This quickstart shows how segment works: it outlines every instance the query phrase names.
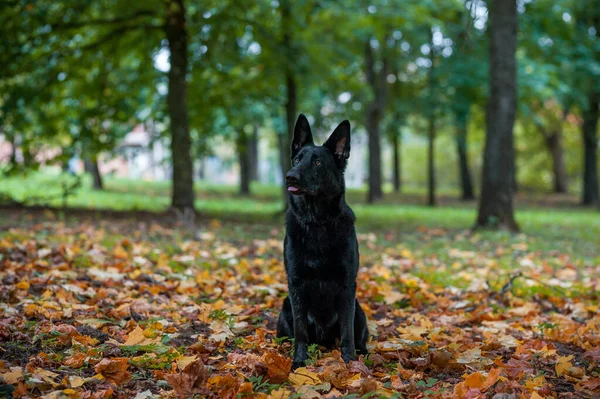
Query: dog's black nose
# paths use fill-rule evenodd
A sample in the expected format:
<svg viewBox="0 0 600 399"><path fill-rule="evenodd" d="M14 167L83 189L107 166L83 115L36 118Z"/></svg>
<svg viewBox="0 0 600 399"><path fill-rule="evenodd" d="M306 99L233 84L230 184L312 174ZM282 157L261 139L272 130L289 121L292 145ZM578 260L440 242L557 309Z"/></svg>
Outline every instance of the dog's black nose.
<svg viewBox="0 0 600 399"><path fill-rule="evenodd" d="M299 175L296 173L289 171L286 175L286 183L289 184L297 184L299 181Z"/></svg>

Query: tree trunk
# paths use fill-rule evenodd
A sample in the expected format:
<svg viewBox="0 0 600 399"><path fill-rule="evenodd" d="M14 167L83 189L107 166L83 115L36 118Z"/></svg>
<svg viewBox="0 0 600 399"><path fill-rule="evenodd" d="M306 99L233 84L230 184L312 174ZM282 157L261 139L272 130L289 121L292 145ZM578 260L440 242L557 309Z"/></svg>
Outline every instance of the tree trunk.
<svg viewBox="0 0 600 399"><path fill-rule="evenodd" d="M383 198L382 184L381 163L380 124L386 102L388 61L385 55L382 58L382 66L379 72L375 72L375 57L370 43L370 39L367 39L365 49L365 70L368 81L374 94L374 98L372 102L367 105L366 116L366 127L368 135L369 167L369 174L368 178L369 184L367 202L373 203Z"/></svg>
<svg viewBox="0 0 600 399"><path fill-rule="evenodd" d="M94 190L103 190L103 180L98 166L97 157L89 157L84 160L84 166L86 171L92 176L93 182L92 186Z"/></svg>
<svg viewBox="0 0 600 399"><path fill-rule="evenodd" d="M14 133L11 137L10 141L11 145L10 164L12 168L15 168L17 164L17 156L16 158L17 150L17 137Z"/></svg>
<svg viewBox="0 0 600 399"><path fill-rule="evenodd" d="M239 136L236 142L239 162L240 172L240 195L245 196L250 195L250 165L248 139L247 135L242 128L240 130Z"/></svg>
<svg viewBox="0 0 600 399"><path fill-rule="evenodd" d="M516 58L517 19L516 1L494 0L490 5L489 17L490 23L489 31L490 37L490 96L488 100L486 116L486 139L482 180L482 189L476 227L484 227L503 228L515 232L520 230L514 217L513 202L514 148L513 129L517 103Z"/></svg>
<svg viewBox="0 0 600 399"><path fill-rule="evenodd" d="M368 195L367 199L369 203L373 203L383 198L381 179L381 150L380 143L379 120L378 112L374 106L370 105L367 111L366 126L368 134L369 167L369 174L368 178L369 184Z"/></svg>
<svg viewBox="0 0 600 399"><path fill-rule="evenodd" d="M199 160L198 175L197 173L198 180L204 180L205 178L206 169L205 168L205 161L204 157L200 157L202 158Z"/></svg>
<svg viewBox="0 0 600 399"><path fill-rule="evenodd" d="M402 139L400 131L395 131L393 137L392 141L393 149L393 188L395 193L399 193L401 188L401 147Z"/></svg>
<svg viewBox="0 0 600 399"><path fill-rule="evenodd" d="M294 72L290 63L286 61L284 65L285 70L286 90L287 100L285 105L287 128L287 137L283 138L283 143L280 142L280 148L281 154L280 159L282 170L282 177L285 182L285 176L291 165L291 154L290 150L297 113L297 89ZM283 36L282 44L284 49L289 55L288 60L297 58L299 54L293 54L292 23L291 0L283 0L281 3L282 28ZM289 199L287 190L284 183L282 185L282 190L284 201L284 209L287 209Z"/></svg>
<svg viewBox="0 0 600 399"><path fill-rule="evenodd" d="M562 134L560 130L556 130L549 133L543 132L546 146L552 158L553 180L553 191L556 193L566 193L568 190L568 181L565 163L564 160L564 151L562 143Z"/></svg>
<svg viewBox="0 0 600 399"><path fill-rule="evenodd" d="M459 164L459 172L462 194L461 199L465 201L472 200L474 199L474 193L471 174L468 162L468 143L467 139L468 131L468 112L460 112L457 116L457 121L456 142Z"/></svg>
<svg viewBox="0 0 600 399"><path fill-rule="evenodd" d="M184 0L166 0L166 14L165 29L170 51L170 69L168 75L168 91L167 98L171 135L171 149L173 168L173 182L172 207L181 210L194 209L193 172L193 164L191 156L191 140L189 128L187 101L187 84L186 77L188 65L188 49Z"/></svg>
<svg viewBox="0 0 600 399"><path fill-rule="evenodd" d="M429 45L431 45L430 54L431 66L429 72L429 85L430 93L429 110L428 143L428 206L436 206L435 154L436 122L435 87L434 71L435 67L435 57L433 43L433 37Z"/></svg>
<svg viewBox="0 0 600 399"><path fill-rule="evenodd" d="M598 108L600 101L600 92L594 89L588 96L588 106L583 115L583 124L582 128L584 151L584 158L583 189L582 204L587 205L595 204L600 201L598 177L597 149L598 145L597 130L598 120L600 112Z"/></svg>
<svg viewBox="0 0 600 399"><path fill-rule="evenodd" d="M258 146L259 142L258 133L258 126L254 124L252 134L249 139L248 144L248 155L249 171L249 175L250 181L259 181L259 161Z"/></svg>

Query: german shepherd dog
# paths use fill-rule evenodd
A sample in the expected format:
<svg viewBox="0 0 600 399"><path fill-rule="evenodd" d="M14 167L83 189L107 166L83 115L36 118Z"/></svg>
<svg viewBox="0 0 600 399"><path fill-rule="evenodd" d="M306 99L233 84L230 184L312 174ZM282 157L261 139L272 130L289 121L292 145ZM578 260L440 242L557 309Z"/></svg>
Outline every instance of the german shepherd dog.
<svg viewBox="0 0 600 399"><path fill-rule="evenodd" d="M356 352L366 355L368 335L366 317L355 296L359 256L357 239L354 225L356 216L345 201L345 189L344 172L350 153L350 123L346 120L339 125L322 146L315 146L308 120L301 114L296 122L291 149L292 168L286 175L286 186L291 198L286 215L286 234L284 242L284 259L288 282L289 294L284 301L277 325L277 336L294 338L293 369L304 366L308 356L308 345L314 343L330 348L339 342L343 360L347 362L356 358Z"/></svg>

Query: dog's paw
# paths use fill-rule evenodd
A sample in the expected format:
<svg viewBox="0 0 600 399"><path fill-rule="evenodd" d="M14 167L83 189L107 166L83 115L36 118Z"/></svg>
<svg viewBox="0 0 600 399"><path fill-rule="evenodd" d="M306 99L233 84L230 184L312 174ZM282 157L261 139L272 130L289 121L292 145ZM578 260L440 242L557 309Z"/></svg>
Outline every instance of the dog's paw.
<svg viewBox="0 0 600 399"><path fill-rule="evenodd" d="M356 358L355 354L351 353L342 353L342 359L343 359L345 363L349 363L351 361L356 360Z"/></svg>
<svg viewBox="0 0 600 399"><path fill-rule="evenodd" d="M292 368L291 366L292 371L296 369L301 367L305 367L306 366L305 361L293 361L292 364Z"/></svg>

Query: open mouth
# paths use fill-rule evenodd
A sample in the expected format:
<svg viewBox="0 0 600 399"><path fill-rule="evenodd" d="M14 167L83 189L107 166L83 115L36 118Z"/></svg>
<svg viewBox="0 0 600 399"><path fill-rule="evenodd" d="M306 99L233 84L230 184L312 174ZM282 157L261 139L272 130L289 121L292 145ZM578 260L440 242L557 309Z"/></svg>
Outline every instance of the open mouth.
<svg viewBox="0 0 600 399"><path fill-rule="evenodd" d="M288 192L289 192L295 195L299 195L306 194L306 190L304 190L297 186L289 185L287 186Z"/></svg>
<svg viewBox="0 0 600 399"><path fill-rule="evenodd" d="M292 185L288 185L287 187L287 191L293 194L298 195L303 194L305 191L298 187Z"/></svg>

